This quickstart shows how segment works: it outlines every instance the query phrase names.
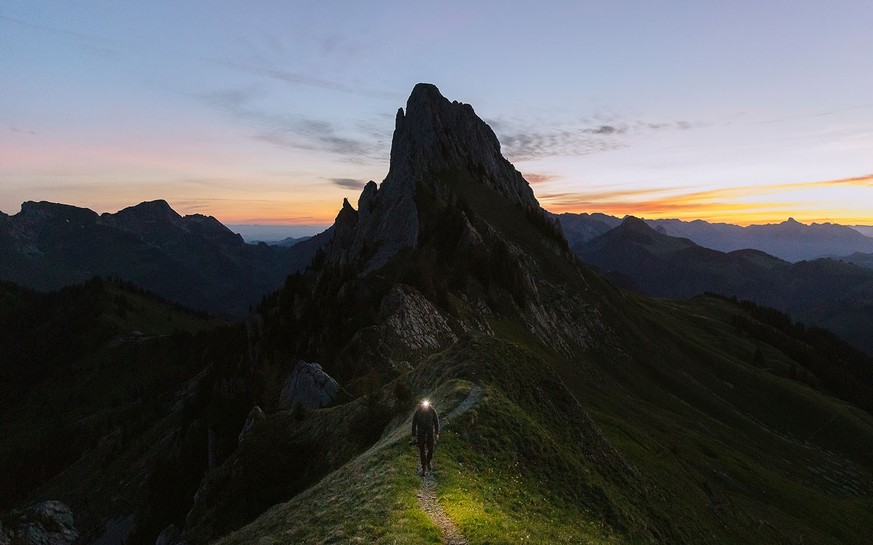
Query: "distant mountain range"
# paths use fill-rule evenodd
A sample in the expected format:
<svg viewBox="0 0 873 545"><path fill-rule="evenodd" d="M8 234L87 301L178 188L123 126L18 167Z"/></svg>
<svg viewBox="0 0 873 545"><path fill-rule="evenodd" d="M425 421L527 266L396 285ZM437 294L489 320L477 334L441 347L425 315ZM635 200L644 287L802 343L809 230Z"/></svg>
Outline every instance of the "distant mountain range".
<svg viewBox="0 0 873 545"><path fill-rule="evenodd" d="M323 232L329 225L283 225L261 224L242 224L224 223L229 230L242 236L243 240L248 243L256 243L263 242L270 244L294 240L302 240Z"/></svg>
<svg viewBox="0 0 873 545"><path fill-rule="evenodd" d="M687 298L709 291L776 308L807 324L828 328L873 355L873 271L852 263L829 259L820 259L790 263L758 250L738 250L727 253L699 246L687 238L672 237L652 228L650 223L633 217L627 217L616 227L588 241L574 244L571 248L581 260L597 267L618 284L655 297ZM863 254L855 254L857 261L863 261Z"/></svg>
<svg viewBox="0 0 873 545"><path fill-rule="evenodd" d="M687 238L701 246L725 252L747 249L760 250L784 260L794 262L825 257L844 257L854 253L873 254L873 238L868 236L873 228L861 226L852 227L829 223L805 225L790 218L784 222L777 224L753 225L745 227L723 223L711 223L699 220L689 222L673 219L643 220L650 226L660 232L671 236ZM557 216L571 246L589 241L622 223L620 218L603 214L574 214L567 213Z"/></svg>
<svg viewBox="0 0 873 545"><path fill-rule="evenodd" d="M46 202L26 202L19 213L11 216L0 213L0 279L38 290L50 290L85 281L96 275L116 277L193 308L227 316L242 317L265 294L278 288L289 274L309 265L320 243L318 239L290 247L247 244L213 217L196 214L183 217L173 210L166 201L158 200L126 208L114 214L98 214L88 209Z"/></svg>
<svg viewBox="0 0 873 545"><path fill-rule="evenodd" d="M34 518L62 501L68 510L51 509L43 528L74 522L81 543L236 545L255 543L526 543L722 544L775 543L855 544L867 542L873 503L873 359L827 332L799 326L782 312L711 295L676 301L619 290L572 254L557 225L546 215L520 173L501 155L499 140L468 104L448 101L433 84L418 84L396 117L387 178L364 187L355 207L345 200L333 226L306 243L315 259L254 306L246 320L229 323L185 312L117 281L97 280L45 294L0 283L0 542L36 542ZM67 206L28 204L19 216L2 218L3 256L29 265L35 276L58 266L111 262L172 280L176 271L228 294L259 266L288 258L265 245L249 247L205 217L182 218L158 201L107 217ZM774 270L795 266L758 251L723 254L658 232L630 219L590 242L592 250L648 268L664 284L687 267L710 280L758 274L764 286ZM431 474L416 476L417 454L408 442L412 412L425 397L441 412L441 432ZM337 399L294 405L296 394L318 394L319 380L300 380L301 365L328 374L343 390ZM827 288L832 296L854 283L840 278ZM202 268L216 268L227 280L202 276Z"/></svg>

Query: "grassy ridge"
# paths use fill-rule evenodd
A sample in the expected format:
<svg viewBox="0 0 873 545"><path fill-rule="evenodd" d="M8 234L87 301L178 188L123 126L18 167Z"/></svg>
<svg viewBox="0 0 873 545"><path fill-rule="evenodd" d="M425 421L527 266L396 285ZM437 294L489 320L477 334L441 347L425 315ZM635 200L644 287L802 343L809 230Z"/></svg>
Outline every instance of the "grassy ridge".
<svg viewBox="0 0 873 545"><path fill-rule="evenodd" d="M701 299L686 303L637 301L645 318L634 325L640 343L608 361L562 359L511 323L493 323L498 338L472 336L432 357L401 379L418 395L428 395L446 412L462 400L473 382L483 387L485 394L473 408L450 423L442 433L435 462L436 488L441 505L471 543L708 543L790 542L800 538L818 543L854 543L861 538L871 506L871 466L865 456L873 438L873 422L868 414L779 374L792 360L766 345L769 368L757 369L751 363L756 341L737 336L729 319L738 308L723 300ZM406 444L408 421L400 417L388 425L381 441L288 502L277 505L249 525L219 541L224 544L290 542L438 543L438 532L418 506L415 450Z"/></svg>

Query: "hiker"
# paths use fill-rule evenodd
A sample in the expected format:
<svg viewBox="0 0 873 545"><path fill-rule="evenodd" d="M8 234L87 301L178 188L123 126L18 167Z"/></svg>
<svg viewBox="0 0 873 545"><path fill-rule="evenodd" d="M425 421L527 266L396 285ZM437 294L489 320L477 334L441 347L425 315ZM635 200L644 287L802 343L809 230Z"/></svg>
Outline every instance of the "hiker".
<svg viewBox="0 0 873 545"><path fill-rule="evenodd" d="M424 399L416 410L413 416L412 423L412 437L417 443L420 455L421 473L422 476L431 470L431 461L433 454L435 441L439 436L439 420L437 412L428 400Z"/></svg>

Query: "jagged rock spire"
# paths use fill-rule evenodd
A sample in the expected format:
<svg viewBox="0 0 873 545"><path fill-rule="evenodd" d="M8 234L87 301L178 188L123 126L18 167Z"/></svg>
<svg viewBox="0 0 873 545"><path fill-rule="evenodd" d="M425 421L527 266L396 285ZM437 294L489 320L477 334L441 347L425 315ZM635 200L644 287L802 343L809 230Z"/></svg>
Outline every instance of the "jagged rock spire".
<svg viewBox="0 0 873 545"><path fill-rule="evenodd" d="M353 237L335 240L327 250L337 262L352 262L366 254L368 260L363 269L370 270L380 267L401 249L415 246L418 238L419 224L415 196L418 184L427 184L435 194L443 193L439 175L455 172L463 172L476 182L486 184L505 196L524 210L538 209L539 205L529 185L515 168L502 155L497 137L488 125L477 116L470 105L446 100L434 84L418 83L407 101L406 110L399 109L396 117L389 173L379 188L373 181L367 184L358 200L358 215Z"/></svg>
<svg viewBox="0 0 873 545"><path fill-rule="evenodd" d="M397 114L391 152L391 166L386 183L394 183L396 178L419 180L428 175L451 170L460 170L475 174L479 181L492 187L524 208L538 208L539 204L528 184L510 162L502 156L498 139L490 127L477 116L470 104L451 102L442 96L436 86L426 83L418 83L414 88L407 102L406 113L401 108Z"/></svg>

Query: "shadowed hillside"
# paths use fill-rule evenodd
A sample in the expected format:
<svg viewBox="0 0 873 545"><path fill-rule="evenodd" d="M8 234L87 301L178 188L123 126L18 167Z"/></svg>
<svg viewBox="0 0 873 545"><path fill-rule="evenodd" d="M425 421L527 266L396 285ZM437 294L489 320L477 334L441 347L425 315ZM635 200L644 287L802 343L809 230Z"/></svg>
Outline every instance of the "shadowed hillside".
<svg viewBox="0 0 873 545"><path fill-rule="evenodd" d="M240 236L233 233L212 217L200 215L180 216L163 200L142 203L111 214L97 214L91 210L47 202L25 202L17 215L0 217L0 279L44 291L84 282L96 275L116 277L136 284L171 300L218 315L241 317L266 294L278 288L288 273L306 268L320 245L320 237L315 237L292 247L245 244Z"/></svg>
<svg viewBox="0 0 873 545"><path fill-rule="evenodd" d="M672 237L656 231L645 222L629 216L617 227L587 242L573 245L574 253L586 263L598 268L619 285L656 297L686 298L708 292L745 299L786 312L796 320L835 331L845 340L873 355L873 338L869 333L873 328L873 271L850 263L828 259L788 263L756 250L738 250L727 254L699 246L687 239Z"/></svg>
<svg viewBox="0 0 873 545"><path fill-rule="evenodd" d="M195 351L203 373L185 380L140 435L147 446L165 440L175 457L165 464L155 448L121 448L117 470L147 476L149 494L136 510L119 517L131 523L127 543L150 543L161 532L163 543L600 543L857 543L866 538L873 487L873 416L831 395L816 371L822 358L808 339L775 326L764 312L715 296L679 301L657 300L617 289L574 258L558 226L543 212L522 176L502 157L496 137L468 105L444 99L434 85L418 84L397 118L390 170L382 184L365 186L356 207L345 201L326 243L308 270L288 277L283 287L262 301L241 327L208 333ZM94 522L80 489L129 489L131 479L79 473L70 468L31 495L61 499L73 505L84 532L104 536L111 524ZM417 453L408 441L411 411L426 396L445 418L431 476L416 476ZM306 362L315 362L342 387L332 401L308 405L288 403L287 385ZM190 459L205 469L193 495L176 461Z"/></svg>

